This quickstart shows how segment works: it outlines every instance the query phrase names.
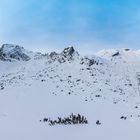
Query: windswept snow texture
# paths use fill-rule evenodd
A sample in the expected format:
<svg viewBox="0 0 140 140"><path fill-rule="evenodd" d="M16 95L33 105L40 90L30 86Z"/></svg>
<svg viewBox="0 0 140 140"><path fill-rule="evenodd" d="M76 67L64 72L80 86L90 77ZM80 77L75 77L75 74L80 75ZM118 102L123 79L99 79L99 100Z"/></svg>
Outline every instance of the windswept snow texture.
<svg viewBox="0 0 140 140"><path fill-rule="evenodd" d="M0 138L3 140L140 140L140 132L139 134L140 126L140 52L128 49L112 50L104 50L92 56L82 56L72 47L67 48L59 54L55 52L49 54L45 54L30 52L19 46L7 45L3 45L0 49ZM88 124L70 125L60 125L50 126L39 120L50 117L53 120L60 116L60 117L64 118L72 113L85 115L88 121Z"/></svg>

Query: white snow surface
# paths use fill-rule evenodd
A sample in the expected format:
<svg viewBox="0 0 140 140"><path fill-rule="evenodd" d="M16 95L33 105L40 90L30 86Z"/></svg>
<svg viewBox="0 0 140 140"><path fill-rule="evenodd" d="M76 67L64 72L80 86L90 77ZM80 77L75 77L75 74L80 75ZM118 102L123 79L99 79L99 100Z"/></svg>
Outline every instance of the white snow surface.
<svg viewBox="0 0 140 140"><path fill-rule="evenodd" d="M88 56L74 55L67 57L60 56L62 53L58 55L53 60L48 54L44 55L40 53L32 53L30 61L16 61L12 62L4 61L0 61L0 136L1 140L140 140L140 132L139 134L140 126L140 55L139 51L127 50L123 49L117 50L110 49L112 50L104 50L92 56ZM60 125L50 126L46 123L39 121L45 117L49 117L55 119L60 116L62 117L66 117L72 113L77 114L79 113L87 117L89 123L85 125ZM89 60L94 60L95 63L91 65L89 64ZM127 120L120 119L121 115L127 117ZM100 120L101 125L96 125L96 120ZM115 56L111 56L117 52L120 53Z"/></svg>

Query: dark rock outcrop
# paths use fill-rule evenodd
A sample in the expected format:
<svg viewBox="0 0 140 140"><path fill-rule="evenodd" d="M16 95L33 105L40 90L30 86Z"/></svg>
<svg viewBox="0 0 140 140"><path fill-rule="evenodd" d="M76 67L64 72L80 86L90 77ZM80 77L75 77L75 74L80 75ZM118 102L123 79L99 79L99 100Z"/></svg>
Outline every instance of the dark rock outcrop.
<svg viewBox="0 0 140 140"><path fill-rule="evenodd" d="M115 53L111 56L114 57L120 55L119 51Z"/></svg>
<svg viewBox="0 0 140 140"><path fill-rule="evenodd" d="M72 57L75 51L72 45L71 47L69 47L65 48L61 54L65 57Z"/></svg>
<svg viewBox="0 0 140 140"><path fill-rule="evenodd" d="M7 44L3 44L1 48L0 49L0 60L5 61L10 61L10 62L14 60L18 60L18 61L22 60L23 61L27 61L31 59L25 52L26 52L24 48L18 45Z"/></svg>
<svg viewBox="0 0 140 140"><path fill-rule="evenodd" d="M51 52L49 56L50 56L51 59L55 61L56 60L61 63L63 63L67 61L69 61L69 62L73 60L74 60L75 55L76 56L79 56L78 52L75 51L73 47L73 46L65 48L60 54L59 54L55 52Z"/></svg>

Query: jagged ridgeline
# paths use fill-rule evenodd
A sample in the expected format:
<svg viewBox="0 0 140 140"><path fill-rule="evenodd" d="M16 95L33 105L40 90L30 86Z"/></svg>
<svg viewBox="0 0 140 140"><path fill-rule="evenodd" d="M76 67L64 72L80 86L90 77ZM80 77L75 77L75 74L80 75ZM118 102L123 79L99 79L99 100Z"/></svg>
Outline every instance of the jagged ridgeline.
<svg viewBox="0 0 140 140"><path fill-rule="evenodd" d="M90 66L94 64L98 64L97 65L100 63L101 64L103 63L98 61L100 60L94 58L82 57L82 59L77 51L76 52L73 46L68 47L64 49L61 53L54 52L48 53L43 54L39 52L35 52L29 51L18 45L8 44L3 44L1 48L0 49L0 60L3 61L13 62L16 61L23 61L36 60L44 58L53 62L55 61L59 61L57 62L62 63L74 61L74 60L79 58L81 60L80 63L80 64L84 64L84 63L89 65Z"/></svg>

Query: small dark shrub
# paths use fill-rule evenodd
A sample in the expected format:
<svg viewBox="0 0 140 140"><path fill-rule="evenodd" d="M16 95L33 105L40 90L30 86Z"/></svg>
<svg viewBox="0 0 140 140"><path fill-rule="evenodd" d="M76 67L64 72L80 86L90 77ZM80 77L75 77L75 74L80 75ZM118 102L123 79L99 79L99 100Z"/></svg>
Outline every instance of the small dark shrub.
<svg viewBox="0 0 140 140"><path fill-rule="evenodd" d="M59 117L55 120L53 120L49 118L45 118L44 117L43 122L49 122L47 123L51 126L56 125L70 125L74 124L72 125L79 124L88 124L88 122L87 118L79 114L75 115L72 113L70 116L66 117L63 118Z"/></svg>

